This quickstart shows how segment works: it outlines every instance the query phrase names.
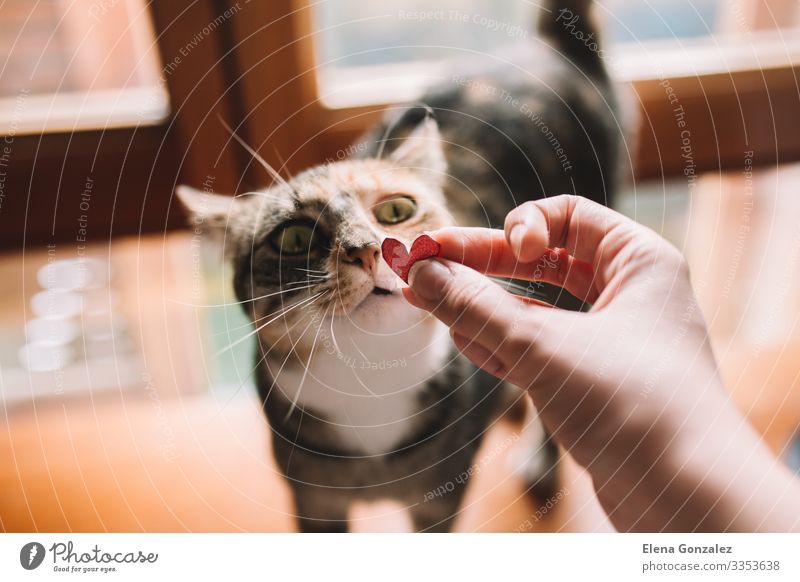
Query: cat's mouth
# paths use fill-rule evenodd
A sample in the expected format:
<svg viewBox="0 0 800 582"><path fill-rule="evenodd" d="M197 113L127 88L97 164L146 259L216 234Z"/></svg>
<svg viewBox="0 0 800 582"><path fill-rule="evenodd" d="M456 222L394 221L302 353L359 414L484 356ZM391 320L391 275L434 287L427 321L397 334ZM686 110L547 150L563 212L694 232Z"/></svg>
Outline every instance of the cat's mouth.
<svg viewBox="0 0 800 582"><path fill-rule="evenodd" d="M385 304L385 300L391 301L396 297L400 297L400 293L399 289L392 290L379 285L375 285L370 293L365 296L357 306L356 309L359 310L365 308L369 309L370 307L374 308L383 309Z"/></svg>

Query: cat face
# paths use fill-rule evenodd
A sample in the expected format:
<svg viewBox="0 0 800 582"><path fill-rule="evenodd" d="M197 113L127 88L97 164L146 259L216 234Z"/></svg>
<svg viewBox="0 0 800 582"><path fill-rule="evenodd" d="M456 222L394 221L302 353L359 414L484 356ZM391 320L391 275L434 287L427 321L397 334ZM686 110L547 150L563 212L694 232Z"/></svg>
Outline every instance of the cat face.
<svg viewBox="0 0 800 582"><path fill-rule="evenodd" d="M430 119L419 125L392 154L384 159L347 160L313 168L266 190L234 198L178 188L178 196L194 216L195 224L223 233L226 251L234 263L234 291L259 330L262 341L281 354L310 352L322 328L336 318L367 332L400 332L426 316L409 306L400 293L402 282L389 268L380 254L380 243L388 236L410 243L422 232L450 225L453 221L445 206L442 188L446 167L436 123Z"/></svg>

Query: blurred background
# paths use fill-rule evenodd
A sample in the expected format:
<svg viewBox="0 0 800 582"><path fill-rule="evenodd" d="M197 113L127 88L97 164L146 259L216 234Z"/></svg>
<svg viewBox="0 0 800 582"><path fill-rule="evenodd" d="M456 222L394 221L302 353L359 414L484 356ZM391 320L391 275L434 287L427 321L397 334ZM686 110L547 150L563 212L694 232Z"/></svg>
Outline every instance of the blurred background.
<svg viewBox="0 0 800 582"><path fill-rule="evenodd" d="M249 330L238 306L218 306L234 299L218 244L189 229L172 196L176 183L231 195L269 184L268 176L228 135L219 120L224 119L274 166L290 173L340 155L390 104L416 100L428 85L451 78L451 62L518 42L535 42L537 3L518 0L391 0L380 2L288 0L199 0L189 3L136 0L6 0L0 3L0 508L0 529L7 531L283 531L293 529L288 495L268 456L269 433L252 390L251 343L218 353ZM736 402L782 460L800 470L800 365L800 164L800 4L792 0L608 0L597 2L613 77L630 97L625 107L639 119L627 147L631 168L616 204L619 210L664 235L686 254L725 379ZM522 495L503 454L475 479L459 530L515 531L542 507ZM579 531L607 529L580 469L568 464L562 498L532 530ZM361 529L385 529L397 511L390 507L363 518ZM690 150L677 123L675 94L690 131ZM516 428L502 425L486 442L487 451Z"/></svg>

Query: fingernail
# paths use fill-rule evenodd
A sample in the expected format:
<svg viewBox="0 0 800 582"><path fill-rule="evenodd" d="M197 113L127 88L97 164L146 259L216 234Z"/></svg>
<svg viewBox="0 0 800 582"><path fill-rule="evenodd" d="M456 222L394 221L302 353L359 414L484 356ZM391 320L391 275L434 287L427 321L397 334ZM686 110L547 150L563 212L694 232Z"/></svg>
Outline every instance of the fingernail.
<svg viewBox="0 0 800 582"><path fill-rule="evenodd" d="M518 257L520 254L522 249L523 239L526 231L526 227L523 223L519 223L513 226L509 235L509 241L513 251Z"/></svg>
<svg viewBox="0 0 800 582"><path fill-rule="evenodd" d="M426 260L418 262L412 266L409 275L409 284L415 294L424 300L429 301L440 301L444 296L446 286L452 275L450 270L438 260Z"/></svg>

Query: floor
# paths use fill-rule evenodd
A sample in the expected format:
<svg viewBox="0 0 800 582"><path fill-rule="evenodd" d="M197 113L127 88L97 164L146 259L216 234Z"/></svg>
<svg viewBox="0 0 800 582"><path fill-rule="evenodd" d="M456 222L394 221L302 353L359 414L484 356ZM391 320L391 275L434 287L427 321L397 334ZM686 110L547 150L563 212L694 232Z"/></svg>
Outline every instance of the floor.
<svg viewBox="0 0 800 582"><path fill-rule="evenodd" d="M88 405L78 403L40 407L11 419L0 445L0 455L7 460L0 474L2 529L11 531L292 531L295 527L287 488L272 463L268 451L269 436L255 400L244 396L223 407L205 397L195 397L164 402L148 399L124 404L110 401ZM566 465L560 490L552 500L534 500L522 494L519 482L510 475L505 444L512 441L512 427L505 423L491 432L475 465L482 468L477 473L456 526L457 531L601 531L609 528L592 498L590 484L575 466ZM381 504L355 508L355 531L403 531L408 521L398 505Z"/></svg>
<svg viewBox="0 0 800 582"><path fill-rule="evenodd" d="M269 431L249 387L246 367L231 374L235 360L222 367L209 355L221 333L239 326L225 314L207 318L197 305L215 302L224 289L207 289L200 273L219 261L202 254L188 232L120 241L87 249L99 273L91 289L93 309L60 314L78 322L78 336L67 338L74 351L31 352L22 347L37 327L31 321L70 305L68 292L57 305L34 305L33 297L54 275L49 263L76 259L76 250L68 245L0 255L0 493L0 531L293 531L294 525L288 493L269 456ZM796 197L800 168L790 167L776 171L703 178L692 196L675 199L641 191L624 210L668 236L687 254L723 375L734 399L777 455L787 454L800 421L800 329L796 323L800 313L800 201ZM610 528L596 502L586 475L567 458L557 499L533 499L525 495L510 467L513 448L507 445L518 426L504 420L491 431L476 462L480 467L455 528L460 531L603 531ZM385 504L354 508L354 528L358 531L399 531L408 523L399 507Z"/></svg>

